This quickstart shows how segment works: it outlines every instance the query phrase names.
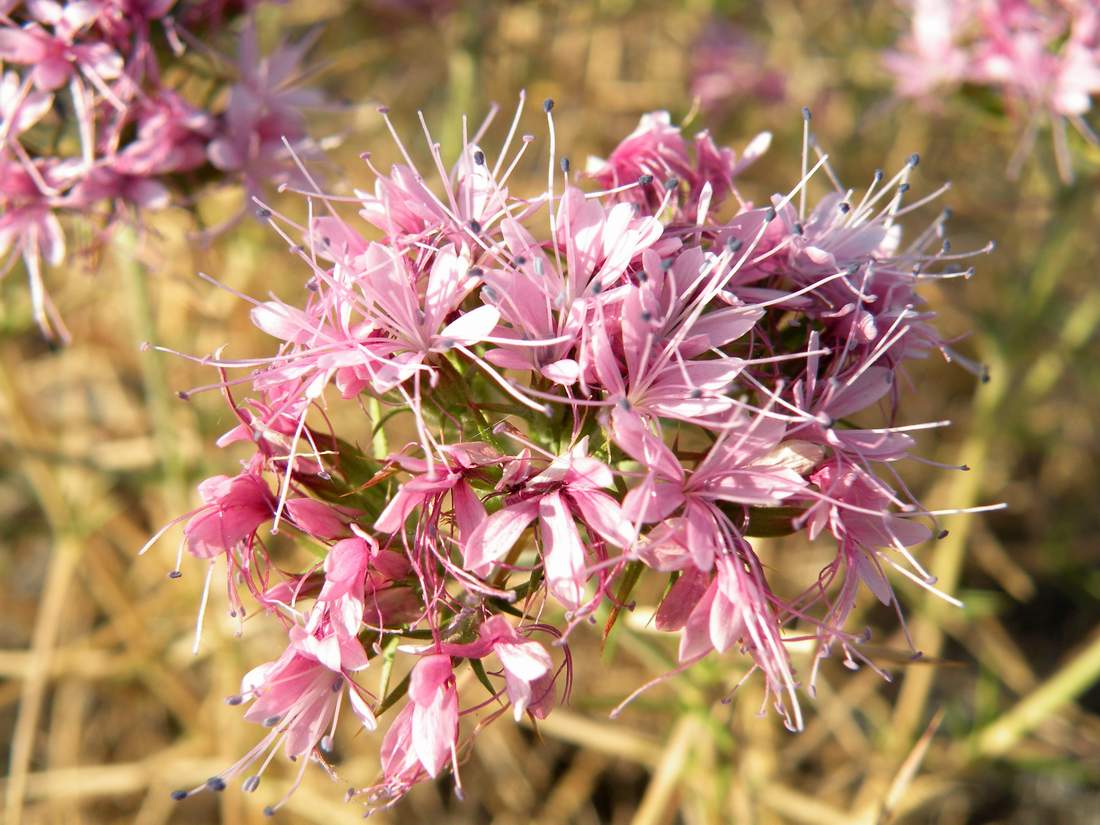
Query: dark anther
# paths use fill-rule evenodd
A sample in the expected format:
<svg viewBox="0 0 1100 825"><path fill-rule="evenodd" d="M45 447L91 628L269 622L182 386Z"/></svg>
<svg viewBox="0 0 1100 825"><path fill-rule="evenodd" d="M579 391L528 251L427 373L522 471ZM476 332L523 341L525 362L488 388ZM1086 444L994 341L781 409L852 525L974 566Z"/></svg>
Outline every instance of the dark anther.
<svg viewBox="0 0 1100 825"><path fill-rule="evenodd" d="M227 705L236 706L242 704L244 700L244 697L238 694L239 695L233 695L226 697L225 701Z"/></svg>
<svg viewBox="0 0 1100 825"><path fill-rule="evenodd" d="M884 177L884 173L882 169L876 169L873 176L874 183L878 183L882 181Z"/></svg>
<svg viewBox="0 0 1100 825"><path fill-rule="evenodd" d="M652 313L646 310L641 312L640 316L642 321L646 322L650 322L652 319Z"/></svg>
<svg viewBox="0 0 1100 825"><path fill-rule="evenodd" d="M908 160L908 165L911 167L915 167L919 165L920 159L920 155L917 153L913 153Z"/></svg>
<svg viewBox="0 0 1100 825"><path fill-rule="evenodd" d="M478 150L473 154L473 159L476 165L484 165L485 161L485 156L483 151Z"/></svg>
<svg viewBox="0 0 1100 825"><path fill-rule="evenodd" d="M207 787L216 792L224 791L226 787L225 781L220 776L215 776L208 779L206 783Z"/></svg>
<svg viewBox="0 0 1100 825"><path fill-rule="evenodd" d="M468 276L476 278L483 276L483 270L479 267L475 266L468 269Z"/></svg>
<svg viewBox="0 0 1100 825"><path fill-rule="evenodd" d="M173 570L168 574L168 578L173 579L177 579L182 577L182 572L179 570Z"/></svg>
<svg viewBox="0 0 1100 825"><path fill-rule="evenodd" d="M962 471L966 472L970 471L971 468L967 465L966 464L962 464L959 469Z"/></svg>
<svg viewBox="0 0 1100 825"><path fill-rule="evenodd" d="M701 390L695 387L689 394L690 399L697 399L701 398L703 394Z"/></svg>
<svg viewBox="0 0 1100 825"><path fill-rule="evenodd" d="M281 716L277 715L273 715L266 718L262 721L263 727L273 727L277 725L281 720Z"/></svg>
<svg viewBox="0 0 1100 825"><path fill-rule="evenodd" d="M275 814L275 808L272 806L266 806L263 810L263 815L266 817L273 817Z"/></svg>
<svg viewBox="0 0 1100 825"><path fill-rule="evenodd" d="M673 190L677 189L679 185L679 180L675 177L671 177L666 180L664 184L664 188L668 190Z"/></svg>
<svg viewBox="0 0 1100 825"><path fill-rule="evenodd" d="M903 194L910 189L910 185L907 183L901 183L898 187L899 194Z"/></svg>
<svg viewBox="0 0 1100 825"><path fill-rule="evenodd" d="M811 110L807 107L802 107L801 112L804 121L811 121Z"/></svg>
<svg viewBox="0 0 1100 825"><path fill-rule="evenodd" d="M555 104L553 98L546 98L543 103L543 108L545 112L549 113L553 109Z"/></svg>
<svg viewBox="0 0 1100 825"><path fill-rule="evenodd" d="M949 534L949 530L944 529L936 536L940 540L945 539Z"/></svg>
<svg viewBox="0 0 1100 825"><path fill-rule="evenodd" d="M180 801L187 798L188 792L184 790L173 790L170 795L170 798L175 801Z"/></svg>
<svg viewBox="0 0 1100 825"><path fill-rule="evenodd" d="M563 173L567 174L570 170L570 162L568 157L563 157L559 160L560 167Z"/></svg>
<svg viewBox="0 0 1100 825"><path fill-rule="evenodd" d="M514 266L519 267L523 266L527 263L527 259L523 256L516 256L514 260Z"/></svg>
<svg viewBox="0 0 1100 825"><path fill-rule="evenodd" d="M804 234L804 227L800 222L796 222L793 227L793 230L796 235L801 236Z"/></svg>
<svg viewBox="0 0 1100 825"><path fill-rule="evenodd" d="M777 213L774 207L768 207L765 213L764 220L766 222L770 222L776 218Z"/></svg>
<svg viewBox="0 0 1100 825"><path fill-rule="evenodd" d="M650 174L643 174L639 176L637 183L642 186L646 186L650 185L653 181L653 176Z"/></svg>
<svg viewBox="0 0 1100 825"><path fill-rule="evenodd" d="M738 252L743 247L743 242L740 238L732 237L726 242L726 246L729 252L734 253Z"/></svg>
<svg viewBox="0 0 1100 825"><path fill-rule="evenodd" d="M467 223L472 232L476 234L481 232L481 226L479 222L472 219Z"/></svg>
<svg viewBox="0 0 1100 825"><path fill-rule="evenodd" d="M945 207L942 212L942 220L945 221L951 220L953 217L953 211L950 207Z"/></svg>
<svg viewBox="0 0 1100 825"><path fill-rule="evenodd" d="M256 215L259 219L264 220L269 219L272 215L271 210L266 208L261 207L257 210Z"/></svg>
<svg viewBox="0 0 1100 825"><path fill-rule="evenodd" d="M624 397L620 399L617 403L620 409L629 412L631 408L631 405L628 399Z"/></svg>
<svg viewBox="0 0 1100 825"><path fill-rule="evenodd" d="M851 209L850 203L845 202L841 202L838 206L839 211L844 214L847 214Z"/></svg>
<svg viewBox="0 0 1100 825"><path fill-rule="evenodd" d="M243 790L248 793L254 792L258 787L260 783L260 778L257 774L249 777L243 782L242 787Z"/></svg>

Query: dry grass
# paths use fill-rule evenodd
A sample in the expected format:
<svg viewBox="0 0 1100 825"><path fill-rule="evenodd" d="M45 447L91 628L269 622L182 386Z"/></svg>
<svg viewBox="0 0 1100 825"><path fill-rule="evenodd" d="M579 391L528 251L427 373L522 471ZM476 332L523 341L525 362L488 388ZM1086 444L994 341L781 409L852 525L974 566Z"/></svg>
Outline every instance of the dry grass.
<svg viewBox="0 0 1100 825"><path fill-rule="evenodd" d="M685 81L691 42L716 8L765 38L771 62L788 73L788 101L771 107L745 105L706 125L737 146L765 125L777 133L777 145L753 181L793 179L801 104L812 104L820 140L854 182L919 150L924 183L951 177L960 249L998 237L999 253L981 260L976 281L943 285L930 294L949 332L975 331L967 347L992 366L992 382L980 387L958 369L931 363L915 371L907 419L953 418L956 428L921 445L930 457L975 468L952 476L910 467L929 504L960 507L1004 498L1008 513L957 519L949 537L923 551L941 586L967 602L959 611L901 586L912 635L931 663L894 666L891 684L867 671L826 670L804 734L788 735L774 718L757 719L758 687L750 682L729 705L718 702L740 674L736 660L710 663L649 693L613 722L606 711L634 687L668 666L673 652L638 621L625 622L602 655L596 633L578 638L575 702L533 731L501 721L484 729L464 769L465 802L454 801L448 782L422 788L378 820L462 823L761 823L1088 823L1100 817L1100 574L1097 562L1100 398L1097 158L1072 189L1055 187L1046 146L1018 182L1004 179L1013 130L974 108L954 107L944 119L889 108L874 51L890 41L897 14L888 2L860 3L847 15L821 4L776 0L767 6L603 0L595 4L474 2L433 24L353 12L324 35L329 85L349 100L387 101L406 125L424 107L445 142L459 133L458 113L513 100L518 88L560 100L559 143L577 156L606 150L649 108L688 112ZM247 306L193 278L201 269L248 293L296 295L302 276L275 240L251 225L203 251L188 243L186 216L168 213L140 243L137 267L122 238L99 262L51 275L77 343L65 352L49 351L30 329L15 276L4 284L0 347L0 514L4 549L0 557L0 740L11 745L3 792L6 823L252 823L281 791L281 775L251 798L234 789L174 805L167 792L215 773L251 743L258 732L222 702L245 670L275 653L281 641L260 624L239 629L214 602L200 655L189 655L200 574L169 582L171 540L137 560L135 552L155 528L191 506L194 482L235 464L210 446L228 419L215 397L181 403L170 392L212 380L182 361L139 354L138 343L148 338L191 352L207 352L229 340L236 354L267 352L271 345L247 324ZM362 813L317 769L279 817L285 823L349 823ZM368 146L384 159L393 154L368 106L352 109L355 131L333 158L359 171L355 155ZM351 736L339 742L339 774L360 784L374 775L377 742ZM270 27L349 14L358 2L295 3L266 19ZM861 615L884 647L901 649L895 618L864 603ZM766 555L795 578L815 561L802 547L775 546Z"/></svg>

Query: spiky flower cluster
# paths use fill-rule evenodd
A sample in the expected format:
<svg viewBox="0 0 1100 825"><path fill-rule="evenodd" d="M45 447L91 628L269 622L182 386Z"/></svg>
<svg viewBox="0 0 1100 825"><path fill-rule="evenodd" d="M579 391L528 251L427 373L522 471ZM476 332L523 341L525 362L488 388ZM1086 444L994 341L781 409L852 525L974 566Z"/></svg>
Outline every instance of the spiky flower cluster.
<svg viewBox="0 0 1100 825"><path fill-rule="evenodd" d="M261 58L251 20L240 34L240 61L235 68L209 48L210 37L224 33L226 23L259 3L255 0L0 0L0 278L22 258L29 279L35 320L47 337L69 340L65 325L44 287L43 262L56 268L65 259L65 237L59 216L94 217L108 227L131 211L164 208L176 197L184 202L198 186L213 179L242 181L252 190L276 176L288 160L284 138L305 152L306 130L300 108L323 102L317 91L296 89L307 42L288 46ZM212 61L212 71L182 59L187 49ZM224 101L217 110L192 102L203 98ZM186 98L180 87L197 84L202 90Z"/></svg>
<svg viewBox="0 0 1100 825"><path fill-rule="evenodd" d="M642 576L667 584L652 624L679 640L679 671L716 653L745 655L791 730L802 727L799 686L811 691L818 661L839 649L849 663L865 661L845 623L862 586L886 605L896 604L888 570L935 589L910 550L939 532L937 515L918 504L894 470L915 445L912 432L946 423L894 425L905 362L937 350L952 358L915 289L923 282L967 275L944 237L946 210L906 243L898 221L939 194L905 205L915 156L891 179L878 172L862 194L840 186L824 155L811 164L807 111L802 170L788 190L759 206L744 200L735 179L769 144L764 133L739 155L702 133L687 141L664 112L650 114L605 160L592 160L580 188L566 158L555 159L552 101L545 102L551 156L545 191L521 198L507 188L532 136L512 154L523 104L495 161L478 145L485 127L461 147L451 171L424 126L441 189L430 188L398 140L405 159L354 199L361 222L339 218L337 201L315 190L306 227L262 208L307 273L305 302L255 301L253 322L280 342L275 357L234 362L218 354L196 360L216 366L237 425L217 443L248 445L254 452L239 474L202 482L202 506L186 516L181 547L210 566L224 558L233 615L253 609L284 625L289 640L282 656L249 672L230 704L252 703L245 716L270 730L241 761L179 799L240 777L251 791L278 747L301 764L325 760L343 706L370 730L399 702L381 743L381 779L359 791L375 806L393 802L419 781L458 767L477 729L506 710L540 720L569 695L572 679L570 636L603 609L612 619L629 608ZM828 538L836 552L817 577L782 595L773 589L752 537L796 534ZM264 537L278 531L298 537L319 559L296 573L277 568ZM815 664L802 681L787 651L794 640L816 640ZM342 402L361 423L336 433L329 412ZM833 189L807 209L807 185L826 175ZM404 416L408 443L384 446ZM242 402L232 389L243 382L254 392Z"/></svg>
<svg viewBox="0 0 1100 825"><path fill-rule="evenodd" d="M1092 0L910 0L910 30L885 57L886 68L894 74L897 94L933 104L963 84L995 90L1002 107L1025 123L1025 130L1009 169L1015 172L1033 146L1038 129L1047 122L1053 127L1055 157L1061 177L1067 182L1072 179L1072 161L1065 129L1068 120L1087 141L1100 144L1100 140L1084 118L1091 107L1091 98L1100 92L1100 7Z"/></svg>

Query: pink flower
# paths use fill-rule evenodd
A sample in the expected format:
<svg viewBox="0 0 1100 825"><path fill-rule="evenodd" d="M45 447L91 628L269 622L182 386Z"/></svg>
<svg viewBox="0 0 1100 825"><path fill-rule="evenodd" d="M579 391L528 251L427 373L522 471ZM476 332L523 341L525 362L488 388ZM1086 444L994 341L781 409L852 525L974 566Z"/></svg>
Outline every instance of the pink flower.
<svg viewBox="0 0 1100 825"><path fill-rule="evenodd" d="M505 557L531 522L538 517L543 547L543 564L551 593L570 610L580 608L587 575L585 560L585 545L576 527L575 519L580 518L588 529L590 540L600 539L620 548L630 547L634 539L634 529L616 501L600 489L612 486L612 474L607 466L587 455L587 439L583 439L568 452L556 458L546 470L527 481L528 489L543 491L504 507L484 520L465 542L464 557L466 567L477 575L486 576L495 564Z"/></svg>
<svg viewBox="0 0 1100 825"><path fill-rule="evenodd" d="M569 634L602 606L612 621L659 586L632 587L642 577L675 575L654 614L656 630L679 635L679 671L712 654L748 656L789 729L803 726L790 644L810 638L819 644L806 687L812 693L817 661L838 645L852 661L862 639L844 628L861 589L893 605L888 567L934 590L910 549L929 536L938 513L919 507L894 472L877 474L882 464L908 457L917 444L910 432L940 424L898 424L903 364L936 349L953 359L916 291L921 281L965 275L945 239L945 213L904 244L901 231L916 155L890 180L878 172L864 197L840 186L808 210L805 188L825 160L810 166L807 116L805 169L764 207L753 207L735 190L736 176L768 144L765 134L739 158L704 132L687 142L663 113L652 114L592 172L606 191L586 193L573 182L568 161L551 158L547 188L525 199L504 188L531 139L508 157L523 101L499 157L492 165L479 145L487 123L464 139L452 168L423 124L439 185L429 185L398 140L405 162L352 201L384 237L378 241L337 215L338 200L311 193L330 213L280 231L303 266L303 299L256 301L251 320L277 340L275 356L240 360L208 357L238 423L218 443L251 444L255 455L239 477L210 479L185 532L199 554L227 553L230 590L246 581L260 609L289 626L289 653L256 676L254 715L264 712L300 753L320 760L345 687L362 701L350 678L376 655L385 662L381 681L407 662L408 689L393 688L378 707L400 702L381 745L381 781L364 789L369 805L391 804L417 783L458 768L461 714L482 712L469 734L506 712L540 720L569 695L573 678ZM761 563L754 537L800 533L834 546L817 579L800 585L778 556ZM254 533L269 518L296 526L323 559L297 571L275 570ZM459 711L459 675L469 679L470 705ZM240 383L251 383L252 399L238 403L233 397ZM727 196L739 203L731 218L716 213ZM28 200L42 193L27 173ZM542 109L552 130L553 101Z"/></svg>
<svg viewBox="0 0 1100 825"><path fill-rule="evenodd" d="M899 49L884 53L883 61L887 69L895 76L897 93L904 97L919 98L935 101L934 95L964 80L970 64L969 54L959 46L959 34L973 17L975 9L970 0L911 0L911 31L898 43Z"/></svg>
<svg viewBox="0 0 1100 825"><path fill-rule="evenodd" d="M191 791L174 791L172 797L178 801L204 790L224 791L226 781L242 773L281 745L287 757L299 760L300 766L296 779L282 799L264 810L269 814L277 810L297 787L312 756L321 757L317 749L331 750L331 731L335 730L345 694L354 714L366 730L374 730L377 724L374 715L359 689L344 671L331 669L308 655L304 655L296 644L292 643L280 658L253 669L242 680L241 693L228 699L230 705L254 699L244 718L271 728L271 732L243 757L227 769ZM259 771L243 781L244 790L252 793L259 785L263 773L270 761L270 757L263 760Z"/></svg>
<svg viewBox="0 0 1100 825"><path fill-rule="evenodd" d="M217 476L207 479L198 486L203 504L190 518L183 529L189 551L198 558L210 558L233 550L250 538L262 524L273 517L274 499L266 483L255 468L233 477Z"/></svg>
<svg viewBox="0 0 1100 825"><path fill-rule="evenodd" d="M705 111L727 111L738 105L749 103L774 103L784 99L786 80L781 72L768 67L764 48L745 31L738 29L723 20L715 19L707 23L692 50L691 91Z"/></svg>
<svg viewBox="0 0 1100 825"><path fill-rule="evenodd" d="M412 752L431 777L438 776L446 763L458 761L455 749L458 730L458 701L455 681L449 656L434 654L422 657L413 668L409 688L409 697L412 709L410 723Z"/></svg>
<svg viewBox="0 0 1100 825"><path fill-rule="evenodd" d="M300 156L311 154L313 150L307 139L304 110L322 107L326 101L320 91L301 84L305 72L301 64L317 35L307 36L296 43L283 45L267 56L260 55L255 26L250 22L241 35L238 60L239 80L231 89L228 106L219 128L220 133L208 146L207 153L211 163L218 169L241 173L249 192L257 192L261 183L285 179L292 168L284 138Z"/></svg>
<svg viewBox="0 0 1100 825"><path fill-rule="evenodd" d="M10 27L0 28L0 59L11 63L33 66L31 74L36 88L44 92L51 92L66 84L77 73L84 76L100 91L110 95L104 82L117 78L123 70L123 58L106 43L84 43L77 40L80 33L95 17L95 5L89 2L70 2L65 5L47 0L28 4L28 8L36 20L21 29ZM53 30L52 34L38 24L50 26Z"/></svg>
<svg viewBox="0 0 1100 825"><path fill-rule="evenodd" d="M526 711L536 718L545 718L553 701L552 660L544 648L537 642L521 637L512 625L502 616L495 616L484 622L479 630L480 637L489 643L502 664L509 699L512 703L514 717L518 722Z"/></svg>
<svg viewBox="0 0 1100 825"><path fill-rule="evenodd" d="M686 186L687 195L682 204L684 220L695 222L701 207L704 214L710 206L718 206L733 190L733 178L760 156L770 144L770 133L761 133L749 145L738 162L732 149L719 150L705 131L695 137L695 160L690 157L687 144L677 127L672 126L668 112L656 111L643 116L634 132L620 143L606 160L590 158L586 172L602 186L610 190L636 183L636 187L626 189L615 197L643 205L647 212L654 213L668 196L676 206L681 183Z"/></svg>

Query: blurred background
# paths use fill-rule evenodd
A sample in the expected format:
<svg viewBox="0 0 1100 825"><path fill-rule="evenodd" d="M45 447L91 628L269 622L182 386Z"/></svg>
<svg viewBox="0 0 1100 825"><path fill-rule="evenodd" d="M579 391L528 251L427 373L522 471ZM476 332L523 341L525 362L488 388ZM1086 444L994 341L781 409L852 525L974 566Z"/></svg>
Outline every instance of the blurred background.
<svg viewBox="0 0 1100 825"><path fill-rule="evenodd" d="M377 822L694 824L743 823L1100 823L1100 364L1100 203L1096 197L1100 157L1073 136L1077 183L1061 184L1044 133L1016 180L1005 173L1022 127L967 94L921 108L895 100L880 55L907 25L905 12L890 2L831 3L604 0L592 3L293 0L258 12L266 44L320 25L317 82L346 105L311 122L314 136L337 136L317 172L335 194L374 185L359 153L369 150L380 169L399 156L375 109L384 102L417 159L428 157L415 115L422 109L445 153L460 141L463 112L476 124L494 101L503 108L484 143L498 146L521 88L531 101L557 100L558 148L580 166L587 155L606 155L647 110L668 109L689 135L703 128L738 149L763 128L775 133L772 150L743 178L742 192L760 200L798 180L803 105L813 109L813 129L846 185L863 188L879 166L891 172L919 151L918 194L951 179L952 240L959 251L999 242L971 279L930 284L925 293L960 351L989 366L989 382L936 359L914 366L902 406L905 423L950 418L955 425L919 439L926 457L973 469L953 474L909 461L904 475L934 508L1008 502L1003 512L953 518L949 536L921 549L921 560L966 607L956 609L903 582L895 582L921 662L910 662L895 613L863 601L852 623L873 628L872 656L892 677L826 667L803 734L788 734L774 714L760 719L761 685L753 679L722 703L744 668L736 656L712 660L648 692L614 722L607 712L634 688L673 665L675 647L630 619L602 650L598 630L576 635L574 698L535 731L503 720L485 728L463 769L464 801L455 800L450 779L419 788ZM236 210L243 195L214 190L191 211L169 209L150 218L135 244L126 233L102 244L90 227L67 226L75 253L46 279L75 339L65 350L48 348L34 328L19 270L0 284L0 738L10 756L1 783L6 823L255 823L293 772L277 762L255 797L230 789L173 804L168 791L202 782L251 747L261 732L224 703L245 671L281 651L279 630L229 619L223 594L213 593L200 653L190 655L202 575L197 563L169 581L177 533L140 558L135 553L158 527L196 506L195 483L238 466L241 455L212 446L231 419L215 393L179 401L174 392L217 380L213 372L177 358L138 351L142 340L201 355L227 343L230 357L270 354L273 342L251 326L246 302L195 277L201 271L248 295L300 300L308 276L269 229L251 220L206 245L194 233ZM348 733L338 743L339 785L314 768L276 821L295 824L356 822L363 808L341 801L346 786L368 784L376 774L377 740ZM821 563L807 548L777 542L763 551L779 580L805 581ZM535 102L520 127L538 138L516 175L545 181L545 122Z"/></svg>

